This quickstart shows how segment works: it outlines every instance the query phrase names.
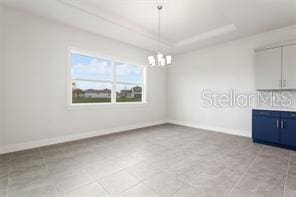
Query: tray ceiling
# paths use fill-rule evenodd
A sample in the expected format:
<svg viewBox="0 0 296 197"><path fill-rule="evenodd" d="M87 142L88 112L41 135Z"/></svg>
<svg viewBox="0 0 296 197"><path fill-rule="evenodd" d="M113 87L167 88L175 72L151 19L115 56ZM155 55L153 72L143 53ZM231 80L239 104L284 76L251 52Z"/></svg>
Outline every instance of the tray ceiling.
<svg viewBox="0 0 296 197"><path fill-rule="evenodd" d="M166 52L179 53L211 45L236 39L279 28L296 24L296 0L191 0L167 0L163 1L141 0L44 0L2 0L3 3L9 6L15 7L43 16L89 31L151 51L157 50L157 13L156 6L159 2L165 7L161 14L161 20L162 50Z"/></svg>

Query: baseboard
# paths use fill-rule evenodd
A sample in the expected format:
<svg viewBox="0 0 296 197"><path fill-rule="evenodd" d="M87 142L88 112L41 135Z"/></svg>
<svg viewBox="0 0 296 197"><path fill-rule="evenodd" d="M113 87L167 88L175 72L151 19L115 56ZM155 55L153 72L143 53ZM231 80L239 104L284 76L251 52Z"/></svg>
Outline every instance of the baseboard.
<svg viewBox="0 0 296 197"><path fill-rule="evenodd" d="M130 130L135 129L152 126L162 124L169 123L179 125L196 128L206 130L236 135L247 137L251 137L250 132L239 130L235 130L224 128L206 125L202 125L197 123L175 120L159 120L161 121L156 121L141 123L120 127L112 128L96 131L87 132L83 133L65 136L47 139L28 142L0 147L0 154L3 154L18 151L34 148L66 142L78 140L92 137L104 135L115 133L122 132Z"/></svg>
<svg viewBox="0 0 296 197"><path fill-rule="evenodd" d="M176 120L167 120L167 124L168 123L185 126L195 128L212 131L224 133L241 136L246 137L251 137L251 132L240 130L235 130L226 128L216 127L217 126L204 125L196 123L189 122Z"/></svg>
<svg viewBox="0 0 296 197"><path fill-rule="evenodd" d="M161 121L156 121L140 123L136 124L119 127L106 129L97 131L94 131L83 133L71 135L59 137L41 140L33 141L17 144L5 146L0 148L0 154L3 154L18 151L35 148L50 145L66 142L78 140L92 137L110 134L115 133L122 132L130 130L135 129L152 126L167 123L167 121L163 120L159 120Z"/></svg>

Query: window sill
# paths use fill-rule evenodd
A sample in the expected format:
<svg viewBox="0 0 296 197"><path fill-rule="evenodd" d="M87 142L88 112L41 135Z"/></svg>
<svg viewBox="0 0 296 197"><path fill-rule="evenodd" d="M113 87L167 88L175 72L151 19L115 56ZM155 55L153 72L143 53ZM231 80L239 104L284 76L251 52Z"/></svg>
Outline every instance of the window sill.
<svg viewBox="0 0 296 197"><path fill-rule="evenodd" d="M87 104L71 104L67 106L67 110L75 110L92 109L109 108L113 108L130 107L142 107L146 105L148 103L146 102L129 102L127 103L105 103Z"/></svg>

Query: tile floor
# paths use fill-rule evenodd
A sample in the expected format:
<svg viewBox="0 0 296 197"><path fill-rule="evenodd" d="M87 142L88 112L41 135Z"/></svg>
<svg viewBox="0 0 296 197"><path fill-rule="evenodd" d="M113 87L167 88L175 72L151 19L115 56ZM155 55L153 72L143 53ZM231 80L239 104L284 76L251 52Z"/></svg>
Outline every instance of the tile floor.
<svg viewBox="0 0 296 197"><path fill-rule="evenodd" d="M157 126L67 143L18 152L0 156L0 196L19 197L53 197L57 196L78 197L174 197L221 197L225 196L242 197L277 197L281 196L290 197L296 197L296 152L272 147L255 144L248 138L167 124Z"/></svg>

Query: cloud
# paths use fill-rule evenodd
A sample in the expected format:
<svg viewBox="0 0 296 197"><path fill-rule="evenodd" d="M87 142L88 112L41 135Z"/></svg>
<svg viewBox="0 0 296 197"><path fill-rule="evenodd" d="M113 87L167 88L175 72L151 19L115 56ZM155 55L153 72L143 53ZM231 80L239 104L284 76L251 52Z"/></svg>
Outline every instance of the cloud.
<svg viewBox="0 0 296 197"><path fill-rule="evenodd" d="M121 76L124 75L131 75L133 74L138 75L142 73L142 69L136 66L125 64L120 64L116 65L116 74Z"/></svg>
<svg viewBox="0 0 296 197"><path fill-rule="evenodd" d="M83 73L88 74L105 75L111 74L111 66L107 63L109 62L103 61L99 61L96 59L92 59L90 63L88 64L83 64L79 63L75 65L72 66L74 73L79 74Z"/></svg>

